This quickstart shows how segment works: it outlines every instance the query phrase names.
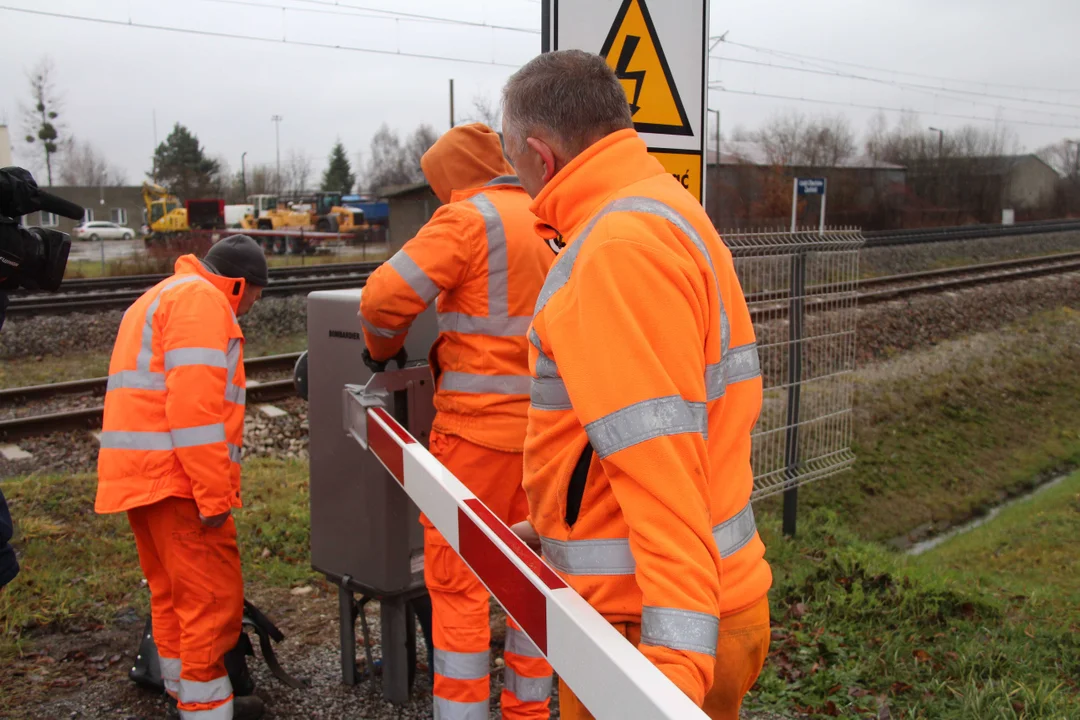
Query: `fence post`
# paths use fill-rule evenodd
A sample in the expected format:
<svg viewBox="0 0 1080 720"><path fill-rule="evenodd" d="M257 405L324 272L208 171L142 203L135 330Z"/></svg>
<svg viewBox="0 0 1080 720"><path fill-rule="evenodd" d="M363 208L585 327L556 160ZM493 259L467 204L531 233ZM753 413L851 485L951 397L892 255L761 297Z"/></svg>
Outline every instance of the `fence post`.
<svg viewBox="0 0 1080 720"><path fill-rule="evenodd" d="M792 256L789 303L789 347L788 370L787 426L785 442L786 481L792 481L798 476L798 437L800 413L802 369L802 344L805 305L806 267L806 249L797 249ZM783 507L783 534L789 537L794 537L796 530L798 486L785 489Z"/></svg>

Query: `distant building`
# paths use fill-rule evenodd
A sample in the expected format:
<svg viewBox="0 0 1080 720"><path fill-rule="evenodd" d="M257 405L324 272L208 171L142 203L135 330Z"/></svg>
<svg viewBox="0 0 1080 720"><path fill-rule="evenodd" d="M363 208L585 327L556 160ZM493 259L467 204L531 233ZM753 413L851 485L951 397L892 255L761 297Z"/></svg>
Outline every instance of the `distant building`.
<svg viewBox="0 0 1080 720"><path fill-rule="evenodd" d="M904 166L884 162L865 155L848 156L831 165L815 167L772 162L761 144L747 141L724 141L718 161L716 151L708 151L706 208L715 225L721 229L752 228L786 226L790 224L792 186L794 177L824 177L827 181L826 223L830 225L856 225L867 229L895 226L905 186L907 170ZM816 214L812 224L817 224Z"/></svg>
<svg viewBox="0 0 1080 720"><path fill-rule="evenodd" d="M47 191L86 208L87 213L84 219L88 221L110 221L132 228L137 234L144 222L144 205L140 186L96 187L54 186ZM25 220L26 225L38 225L68 233L80 222L48 213L32 213Z"/></svg>
<svg viewBox="0 0 1080 720"><path fill-rule="evenodd" d="M381 194L389 204L389 244L392 252L399 250L408 240L412 238L442 204L426 182L422 182L388 189Z"/></svg>
<svg viewBox="0 0 1080 720"><path fill-rule="evenodd" d="M1003 179L1001 197L1002 207L1025 211L1032 211L1049 206L1052 202L1061 176L1049 165L1035 154L1026 155L1006 156L995 159L1001 169Z"/></svg>

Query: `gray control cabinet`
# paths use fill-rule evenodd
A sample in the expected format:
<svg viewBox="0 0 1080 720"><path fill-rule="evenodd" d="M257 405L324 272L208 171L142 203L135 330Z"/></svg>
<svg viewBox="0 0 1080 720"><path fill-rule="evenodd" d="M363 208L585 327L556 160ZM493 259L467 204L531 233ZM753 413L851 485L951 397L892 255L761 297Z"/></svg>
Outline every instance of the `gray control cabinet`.
<svg viewBox="0 0 1080 720"><path fill-rule="evenodd" d="M311 558L313 567L341 588L342 676L347 684L355 683L355 638L353 625L359 611L352 599L355 591L382 604L384 693L391 701L406 702L405 657L398 657L396 646L407 649L416 631L406 601L423 593L423 535L417 508L371 452L367 452L343 430L343 391L346 384L364 385L373 374L361 360L365 345L358 316L361 289L317 291L308 296L308 343L307 372L309 411ZM420 392L408 397L398 392L396 407L389 409L426 447L434 414L429 381ZM433 307L416 319L407 337L406 348L410 363L424 360L438 333Z"/></svg>

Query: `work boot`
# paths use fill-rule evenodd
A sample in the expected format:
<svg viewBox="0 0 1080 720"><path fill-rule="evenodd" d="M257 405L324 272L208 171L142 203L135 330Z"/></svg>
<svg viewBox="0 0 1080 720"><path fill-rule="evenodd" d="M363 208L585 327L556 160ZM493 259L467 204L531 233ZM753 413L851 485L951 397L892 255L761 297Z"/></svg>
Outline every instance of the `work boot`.
<svg viewBox="0 0 1080 720"><path fill-rule="evenodd" d="M265 705L261 698L254 695L248 696L234 696L233 705L233 720L258 720L263 717L265 710Z"/></svg>

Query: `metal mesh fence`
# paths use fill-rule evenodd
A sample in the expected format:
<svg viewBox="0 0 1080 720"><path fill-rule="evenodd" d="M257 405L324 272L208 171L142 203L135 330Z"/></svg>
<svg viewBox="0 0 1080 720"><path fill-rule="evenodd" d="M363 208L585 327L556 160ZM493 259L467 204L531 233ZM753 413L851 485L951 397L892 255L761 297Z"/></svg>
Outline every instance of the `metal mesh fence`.
<svg viewBox="0 0 1080 720"><path fill-rule="evenodd" d="M855 461L851 450L855 357L856 310L859 250L865 240L856 228L829 228L821 235L816 228L793 233L785 231L722 234L734 257L735 267L748 302L757 337L763 380L763 406L753 437L754 499L763 497L840 472Z"/></svg>

